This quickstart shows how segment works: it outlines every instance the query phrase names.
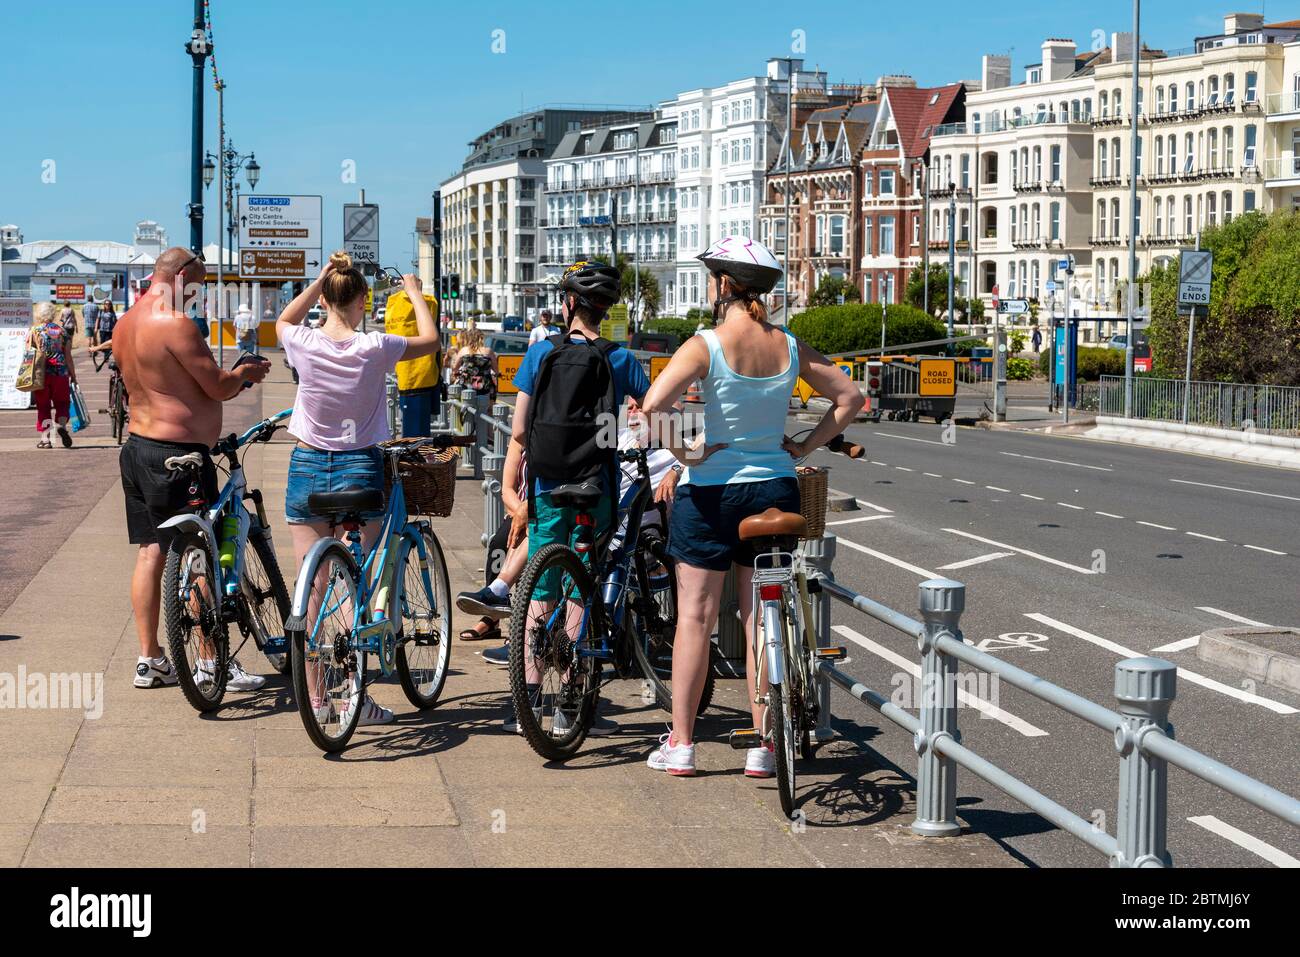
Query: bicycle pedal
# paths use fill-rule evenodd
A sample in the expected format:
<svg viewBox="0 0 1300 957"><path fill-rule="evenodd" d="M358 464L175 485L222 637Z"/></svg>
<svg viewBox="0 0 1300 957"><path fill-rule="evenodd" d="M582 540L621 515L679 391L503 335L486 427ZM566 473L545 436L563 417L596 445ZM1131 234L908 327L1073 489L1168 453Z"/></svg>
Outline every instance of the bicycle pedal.
<svg viewBox="0 0 1300 957"><path fill-rule="evenodd" d="M839 646L841 647L827 647L814 649L814 656L817 660L828 661L841 661L847 658L847 647Z"/></svg>
<svg viewBox="0 0 1300 957"><path fill-rule="evenodd" d="M763 746L763 736L761 732L755 729L733 730L729 735L728 742L731 748L737 750L745 750Z"/></svg>

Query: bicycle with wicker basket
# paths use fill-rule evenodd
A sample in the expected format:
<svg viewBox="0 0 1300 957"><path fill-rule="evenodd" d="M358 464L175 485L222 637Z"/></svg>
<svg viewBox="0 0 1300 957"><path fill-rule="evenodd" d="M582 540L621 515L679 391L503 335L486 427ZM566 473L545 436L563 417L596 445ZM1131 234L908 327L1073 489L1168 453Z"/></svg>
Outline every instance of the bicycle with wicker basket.
<svg viewBox="0 0 1300 957"><path fill-rule="evenodd" d="M464 444L465 437L441 436L383 443L387 495L373 489L350 489L309 495L308 508L344 531L344 537L322 537L307 555L296 582L290 617L284 627L291 646L294 695L302 721L313 743L327 753L344 749L356 728L364 700L368 656L375 655L384 678L396 672L408 700L420 711L436 705L448 673L452 631L450 583L441 546L426 517L450 515L455 492L456 446ZM384 507L380 531L368 552L362 547L363 514Z"/></svg>
<svg viewBox="0 0 1300 957"><path fill-rule="evenodd" d="M800 513L786 513L773 508L743 520L738 528L740 540L752 543L755 550L753 582L755 615L752 635L754 672L750 677L755 702L766 706L762 727L731 732L729 744L738 751L770 744L774 749L779 800L787 817L795 813L796 754L805 761L813 758L814 733L819 717L814 678L817 660L840 660L846 656L845 648L822 648L817 645L810 598L819 591L818 581L810 578L796 551L800 540L819 539L823 535L828 502L828 469L799 464L796 469L800 490ZM864 448L839 437L826 444L826 448L856 460L864 454Z"/></svg>

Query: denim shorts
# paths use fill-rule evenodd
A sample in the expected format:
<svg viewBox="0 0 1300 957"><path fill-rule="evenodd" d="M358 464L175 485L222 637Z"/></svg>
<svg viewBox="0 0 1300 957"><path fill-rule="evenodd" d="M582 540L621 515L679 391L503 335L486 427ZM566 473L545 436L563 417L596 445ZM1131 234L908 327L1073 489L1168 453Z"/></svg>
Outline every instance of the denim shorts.
<svg viewBox="0 0 1300 957"><path fill-rule="evenodd" d="M725 572L733 564L752 565L754 554L753 546L739 540L738 527L742 520L771 508L796 513L800 512L800 498L797 479L787 477L762 481L717 485L701 485L683 484L678 487L669 518L669 554L676 560L692 567Z"/></svg>
<svg viewBox="0 0 1300 957"><path fill-rule="evenodd" d="M356 488L372 488L384 492L383 455L377 447L338 452L322 451L296 446L291 455L286 494L286 519L291 525L322 521L322 517L312 514L308 508L308 498L312 493L333 492ZM380 510L364 513L362 517L367 520L378 520L384 513Z"/></svg>

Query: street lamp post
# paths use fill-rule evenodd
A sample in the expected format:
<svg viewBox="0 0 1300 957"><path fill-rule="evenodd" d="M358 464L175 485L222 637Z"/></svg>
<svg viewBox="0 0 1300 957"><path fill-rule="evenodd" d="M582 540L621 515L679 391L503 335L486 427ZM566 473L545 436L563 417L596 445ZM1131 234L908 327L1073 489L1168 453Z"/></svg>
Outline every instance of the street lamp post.
<svg viewBox="0 0 1300 957"><path fill-rule="evenodd" d="M947 332L949 341L954 338L955 282L955 269L956 247L955 235L956 215L956 191L954 183L949 182L948 186L950 197L948 217L949 251L948 274L947 321ZM954 354L954 344L950 341L947 345L947 352L950 356Z"/></svg>
<svg viewBox="0 0 1300 957"><path fill-rule="evenodd" d="M192 252L201 255L203 224L202 184L203 128L204 102L203 71L207 57L212 54L212 48L207 39L204 28L204 12L205 0L194 0L194 27L186 46L186 53L191 57L193 67L192 120L191 192L188 214L191 223L190 242Z"/></svg>
<svg viewBox="0 0 1300 957"><path fill-rule="evenodd" d="M1138 107L1140 88L1140 0L1133 0L1133 54L1131 117L1130 227L1125 358L1125 417L1130 417L1132 413L1134 379L1134 316L1137 279L1137 239L1138 221L1137 200L1138 178L1140 170L1139 157L1139 111Z"/></svg>
<svg viewBox="0 0 1300 957"><path fill-rule="evenodd" d="M218 326L218 364L224 365L224 281L227 247L233 255L237 230L236 205L239 188L236 178L240 170L244 171L250 189L254 190L260 178L260 167L253 152L242 156L226 138L224 124L224 83L218 84L219 126L219 149L217 155L207 154L203 166L203 183L209 187L214 178L218 178L219 199L218 252L218 272L216 317ZM221 232L224 224L226 235L224 241Z"/></svg>

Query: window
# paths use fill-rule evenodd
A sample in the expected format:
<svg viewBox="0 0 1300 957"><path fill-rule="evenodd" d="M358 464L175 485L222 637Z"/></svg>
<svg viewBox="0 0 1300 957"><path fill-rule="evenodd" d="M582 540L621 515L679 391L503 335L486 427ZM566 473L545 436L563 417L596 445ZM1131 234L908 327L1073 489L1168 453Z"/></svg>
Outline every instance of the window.
<svg viewBox="0 0 1300 957"><path fill-rule="evenodd" d="M1245 143L1244 168L1251 169L1255 167L1256 140L1257 134L1257 127L1252 124L1245 127Z"/></svg>
<svg viewBox="0 0 1300 957"><path fill-rule="evenodd" d="M1118 238L1122 235L1120 223L1120 200L1117 198L1111 200L1111 207L1112 229L1111 234L1113 238Z"/></svg>
<svg viewBox="0 0 1300 957"><path fill-rule="evenodd" d="M1184 162L1184 173L1188 174L1192 173L1195 167L1196 153L1193 134L1189 132L1185 135L1184 146L1185 157Z"/></svg>
<svg viewBox="0 0 1300 957"><path fill-rule="evenodd" d="M1172 238L1176 235L1176 213L1174 196L1168 198L1166 206L1166 231L1168 236Z"/></svg>
<svg viewBox="0 0 1300 957"><path fill-rule="evenodd" d="M1062 183L1061 147L1058 145L1051 146L1050 161L1050 175L1052 183Z"/></svg>
<svg viewBox="0 0 1300 957"><path fill-rule="evenodd" d="M1097 143L1098 153L1098 166L1097 175L1099 179L1105 179L1107 170L1108 150L1107 141L1102 140Z"/></svg>
<svg viewBox="0 0 1300 957"><path fill-rule="evenodd" d="M1100 116L1103 120L1109 117L1109 100L1107 91L1101 91L1098 98Z"/></svg>
<svg viewBox="0 0 1300 957"><path fill-rule="evenodd" d="M1193 82L1188 81L1185 86L1185 112L1194 112L1196 108L1195 86Z"/></svg>
<svg viewBox="0 0 1300 957"><path fill-rule="evenodd" d="M1156 87L1156 111L1157 115L1163 115L1165 110L1165 91L1163 87Z"/></svg>
<svg viewBox="0 0 1300 957"><path fill-rule="evenodd" d="M921 220L920 216L913 217L912 245L915 246L920 245Z"/></svg>
<svg viewBox="0 0 1300 957"><path fill-rule="evenodd" d="M1155 141L1155 160L1156 164L1155 171L1156 176L1163 176L1164 172L1164 141L1163 137L1157 137Z"/></svg>
<svg viewBox="0 0 1300 957"><path fill-rule="evenodd" d="M1040 262L1036 259L1032 264L1032 282L1030 290L1030 297L1036 299L1039 297L1040 274Z"/></svg>
<svg viewBox="0 0 1300 957"><path fill-rule="evenodd" d="M1225 224L1231 221L1232 217L1232 192L1225 190L1222 194L1222 210L1223 221Z"/></svg>
<svg viewBox="0 0 1300 957"><path fill-rule="evenodd" d="M1184 237L1192 237L1195 233L1193 214L1192 197L1189 195L1184 198Z"/></svg>
<svg viewBox="0 0 1300 957"><path fill-rule="evenodd" d="M1235 168L1234 155L1234 131L1233 127L1225 127L1223 131L1223 142L1224 162L1225 168L1230 170Z"/></svg>
<svg viewBox="0 0 1300 957"><path fill-rule="evenodd" d="M895 255L895 216L881 216L880 221L880 255L885 256Z"/></svg>
<svg viewBox="0 0 1300 957"><path fill-rule="evenodd" d="M1168 100L1170 113L1178 113L1178 92L1176 84L1170 84L1168 88Z"/></svg>
<svg viewBox="0 0 1300 957"><path fill-rule="evenodd" d="M1096 233L1097 238L1105 238L1106 234L1106 205L1104 200L1097 201L1097 210Z"/></svg>
<svg viewBox="0 0 1300 957"><path fill-rule="evenodd" d="M1217 195L1213 192L1206 194L1206 206L1207 222L1210 227L1217 225Z"/></svg>
<svg viewBox="0 0 1300 957"><path fill-rule="evenodd" d="M973 113L971 121L971 132L978 134L982 131L982 122L980 113Z"/></svg>
<svg viewBox="0 0 1300 957"><path fill-rule="evenodd" d="M1160 237L1162 233L1163 223L1162 213L1163 207L1163 201L1161 197L1157 196L1154 200L1154 214L1153 219L1154 233L1156 237Z"/></svg>
<svg viewBox="0 0 1300 957"><path fill-rule="evenodd" d="M1013 244L1018 240L1018 223L1017 208L1013 205L1010 209L1010 237Z"/></svg>
<svg viewBox="0 0 1300 957"><path fill-rule="evenodd" d="M875 251L872 244L873 234L873 221L871 217L865 217L863 224L863 235L864 251L866 255L874 255Z"/></svg>
<svg viewBox="0 0 1300 957"><path fill-rule="evenodd" d="M1218 131L1212 128L1209 131L1208 139L1209 151L1208 155L1209 169L1214 170L1218 169L1219 154L1218 145Z"/></svg>
<svg viewBox="0 0 1300 957"><path fill-rule="evenodd" d="M1033 152L1033 174L1031 182L1040 183L1042 179L1042 152L1041 147L1034 147Z"/></svg>
<svg viewBox="0 0 1300 957"><path fill-rule="evenodd" d="M1245 102L1249 104L1256 103L1258 98L1257 85L1258 73L1251 71L1246 73L1245 78Z"/></svg>
<svg viewBox="0 0 1300 957"><path fill-rule="evenodd" d="M1135 234L1140 237L1142 234L1142 199L1139 197L1134 208L1134 226Z"/></svg>
<svg viewBox="0 0 1300 957"><path fill-rule="evenodd" d="M1041 204L1035 203L1033 207L1033 229L1032 238L1036 240L1041 239Z"/></svg>
<svg viewBox="0 0 1300 957"><path fill-rule="evenodd" d="M1112 178L1117 179L1121 179L1121 142L1119 138L1113 138L1111 142L1112 160Z"/></svg>
<svg viewBox="0 0 1300 957"><path fill-rule="evenodd" d="M1058 201L1050 204L1050 238L1053 242L1060 241L1061 237L1061 205Z"/></svg>
<svg viewBox="0 0 1300 957"><path fill-rule="evenodd" d="M1243 212L1249 212L1255 210L1256 206L1256 193L1252 190L1246 190L1243 196Z"/></svg>
<svg viewBox="0 0 1300 957"><path fill-rule="evenodd" d="M883 196L892 196L895 191L895 172L890 169L885 169L880 171L880 194Z"/></svg>
<svg viewBox="0 0 1300 957"><path fill-rule="evenodd" d="M864 171L863 178L864 197L870 197L874 195L873 190L873 175L872 170L868 169Z"/></svg>
<svg viewBox="0 0 1300 957"><path fill-rule="evenodd" d="M963 189L970 188L970 174L971 158L969 154L963 154L960 159L960 184Z"/></svg>

